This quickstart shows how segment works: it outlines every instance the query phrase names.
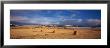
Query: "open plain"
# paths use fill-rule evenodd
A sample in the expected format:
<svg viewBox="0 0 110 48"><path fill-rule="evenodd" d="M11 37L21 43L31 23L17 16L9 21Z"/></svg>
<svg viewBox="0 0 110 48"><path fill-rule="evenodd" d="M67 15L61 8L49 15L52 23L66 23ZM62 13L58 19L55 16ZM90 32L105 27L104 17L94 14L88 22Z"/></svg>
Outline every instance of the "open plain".
<svg viewBox="0 0 110 48"><path fill-rule="evenodd" d="M10 32L10 39L101 39L101 29L99 28L94 28L86 27L88 28L84 27L76 27L70 28L56 27L41 27L27 26L20 26L16 27L11 27Z"/></svg>

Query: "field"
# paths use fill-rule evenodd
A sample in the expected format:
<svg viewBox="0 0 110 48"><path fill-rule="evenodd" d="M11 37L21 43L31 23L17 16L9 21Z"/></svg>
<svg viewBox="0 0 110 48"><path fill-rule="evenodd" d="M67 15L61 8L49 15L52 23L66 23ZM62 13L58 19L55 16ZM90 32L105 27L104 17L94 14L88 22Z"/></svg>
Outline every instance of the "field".
<svg viewBox="0 0 110 48"><path fill-rule="evenodd" d="M88 28L78 27L70 28L56 27L41 27L27 26L19 26L15 27L11 27L10 32L10 38L13 39L101 39L101 30L98 28Z"/></svg>

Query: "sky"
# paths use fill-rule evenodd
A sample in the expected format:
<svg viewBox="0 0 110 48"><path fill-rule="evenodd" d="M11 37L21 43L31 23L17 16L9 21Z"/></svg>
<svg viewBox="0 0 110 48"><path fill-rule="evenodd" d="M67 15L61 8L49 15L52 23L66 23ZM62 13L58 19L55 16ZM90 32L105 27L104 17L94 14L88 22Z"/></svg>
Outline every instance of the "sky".
<svg viewBox="0 0 110 48"><path fill-rule="evenodd" d="M32 24L30 25L37 24L41 24L46 25L50 24L63 25L71 25L86 26L100 26L101 24L101 10L10 10L10 22L11 24L24 25L28 25Z"/></svg>

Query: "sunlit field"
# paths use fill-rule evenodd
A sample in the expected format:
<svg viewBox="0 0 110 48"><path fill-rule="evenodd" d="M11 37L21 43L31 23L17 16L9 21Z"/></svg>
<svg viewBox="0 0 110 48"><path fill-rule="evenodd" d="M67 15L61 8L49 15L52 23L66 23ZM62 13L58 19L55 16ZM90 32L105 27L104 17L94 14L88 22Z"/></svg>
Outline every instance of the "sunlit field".
<svg viewBox="0 0 110 48"><path fill-rule="evenodd" d="M37 9L35 10L10 10L10 37L12 39L101 39L101 10L87 10L89 9L85 10L87 9L83 10L79 10L65 9L45 9L41 10L43 9L37 10Z"/></svg>
<svg viewBox="0 0 110 48"><path fill-rule="evenodd" d="M101 39L101 32L100 28L96 28L84 27L75 27L69 28L65 27L67 28L61 27L42 27L28 26L19 26L15 27L11 27L10 36L11 39Z"/></svg>

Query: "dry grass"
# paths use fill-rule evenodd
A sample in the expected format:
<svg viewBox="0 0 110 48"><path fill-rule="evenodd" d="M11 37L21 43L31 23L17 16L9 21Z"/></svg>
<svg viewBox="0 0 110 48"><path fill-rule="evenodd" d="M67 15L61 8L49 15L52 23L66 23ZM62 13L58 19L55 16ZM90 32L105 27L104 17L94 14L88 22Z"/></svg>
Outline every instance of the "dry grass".
<svg viewBox="0 0 110 48"><path fill-rule="evenodd" d="M11 34L10 38L13 39L100 39L101 37L101 30L96 28L95 29L91 28L87 29L89 28L81 28L67 29L55 27L54 29L54 27L50 28L51 27L36 28L31 26L32 27L23 26L21 27L11 27L10 31L11 29L10 36Z"/></svg>

